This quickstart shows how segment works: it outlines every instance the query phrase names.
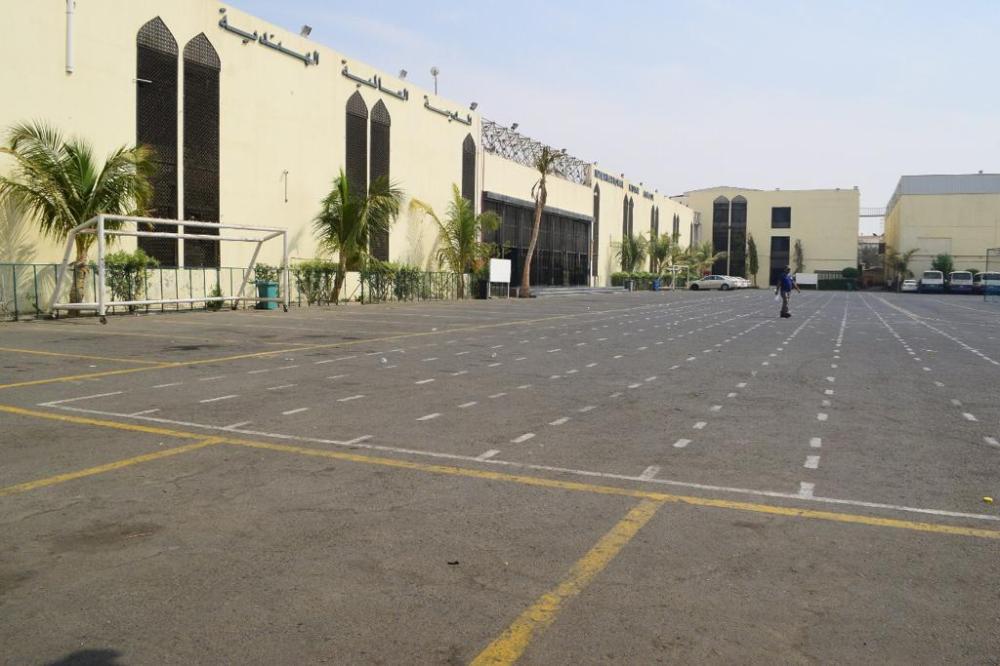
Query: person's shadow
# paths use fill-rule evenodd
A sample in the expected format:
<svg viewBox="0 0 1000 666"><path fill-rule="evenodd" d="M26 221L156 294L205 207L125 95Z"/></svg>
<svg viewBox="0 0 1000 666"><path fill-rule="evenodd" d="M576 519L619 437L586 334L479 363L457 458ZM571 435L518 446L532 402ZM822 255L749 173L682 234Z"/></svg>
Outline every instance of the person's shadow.
<svg viewBox="0 0 1000 666"><path fill-rule="evenodd" d="M115 650L107 649L87 649L74 652L56 661L48 662L47 666L124 666L123 662L120 662L121 653Z"/></svg>

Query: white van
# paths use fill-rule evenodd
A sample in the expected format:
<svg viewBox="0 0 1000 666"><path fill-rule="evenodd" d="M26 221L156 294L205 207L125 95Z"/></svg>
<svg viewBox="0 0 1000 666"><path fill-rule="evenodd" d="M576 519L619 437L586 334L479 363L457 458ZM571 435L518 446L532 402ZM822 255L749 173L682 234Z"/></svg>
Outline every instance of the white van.
<svg viewBox="0 0 1000 666"><path fill-rule="evenodd" d="M949 291L952 293L971 293L973 289L973 276L971 272L965 271L954 271L949 274Z"/></svg>
<svg viewBox="0 0 1000 666"><path fill-rule="evenodd" d="M976 274L973 279L973 293L987 293L991 294L1000 293L1000 272L995 272L991 271Z"/></svg>
<svg viewBox="0 0 1000 666"><path fill-rule="evenodd" d="M944 276L941 271L933 270L928 271L924 271L919 282L919 289L920 293L937 292L944 292Z"/></svg>

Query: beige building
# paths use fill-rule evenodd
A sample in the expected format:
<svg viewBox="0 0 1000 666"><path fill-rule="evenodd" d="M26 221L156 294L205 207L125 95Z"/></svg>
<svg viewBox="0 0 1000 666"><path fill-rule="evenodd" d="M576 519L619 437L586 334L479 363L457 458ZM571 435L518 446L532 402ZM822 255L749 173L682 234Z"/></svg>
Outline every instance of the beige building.
<svg viewBox="0 0 1000 666"><path fill-rule="evenodd" d="M784 266L794 266L796 245L802 248L803 272L839 271L846 267L856 267L859 208L859 193L857 189L801 190L759 190L729 187L716 187L687 192L674 198L678 202L690 207L701 220L694 234L699 242L711 241L715 252L727 252L727 257L715 263L712 272L755 278L758 285L772 284ZM758 270L756 276L750 276L747 258L747 241L750 234L756 242L758 256Z"/></svg>
<svg viewBox="0 0 1000 666"><path fill-rule="evenodd" d="M935 256L942 253L952 255L955 270L974 268L981 270L986 268L986 249L1000 247L1000 174L980 174L902 176L886 209L885 234L886 245L900 252L916 249L909 266L910 270L917 275L930 268Z"/></svg>
<svg viewBox="0 0 1000 666"><path fill-rule="evenodd" d="M407 193L402 213L386 238L373 239L372 250L377 258L437 269L433 260L437 231L431 220L409 212L409 198L420 198L444 214L455 183L477 209L492 208L504 214L504 227L492 237L514 261L523 260L523 208L531 206L531 189L538 176L530 167L532 151L542 144L482 119L474 104L442 98L407 81L214 0L80 0L67 2L0 2L0 22L13 28L0 43L0 89L11 91L0 105L0 128L36 119L91 142L100 155L135 142L151 145L159 156L153 217L287 228L292 261L320 256L311 222L340 169L357 189L385 174ZM613 248L624 228L668 230L678 225L686 234L694 213L645 186L620 178L604 179L594 164L565 155L552 175L536 284L607 284L614 269ZM210 267L247 265L251 248L240 244L145 238L139 243L165 266ZM62 256L57 243L36 236L29 258L20 261L55 262ZM277 263L281 249L275 244L260 259ZM10 165L0 159L0 173Z"/></svg>

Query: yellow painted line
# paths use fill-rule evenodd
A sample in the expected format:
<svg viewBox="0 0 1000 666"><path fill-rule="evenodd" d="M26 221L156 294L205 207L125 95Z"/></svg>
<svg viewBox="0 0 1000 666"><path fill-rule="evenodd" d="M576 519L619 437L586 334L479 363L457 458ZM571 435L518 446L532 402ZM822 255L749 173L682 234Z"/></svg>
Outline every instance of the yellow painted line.
<svg viewBox="0 0 1000 666"><path fill-rule="evenodd" d="M208 438L198 442L117 461L76 471L6 487L0 489L0 497L8 496L55 485L78 479L105 473L125 468L130 466L174 456L218 444L222 441L218 438Z"/></svg>
<svg viewBox="0 0 1000 666"><path fill-rule="evenodd" d="M66 414L47 412L6 405L0 405L0 411L21 416L45 419L69 423L99 427L131 432L136 432L176 438L202 440L206 438L206 434L200 433L187 432L145 425L119 422ZM6 426L9 430L12 426L8 422Z"/></svg>
<svg viewBox="0 0 1000 666"><path fill-rule="evenodd" d="M144 367L110 371L105 371L24 381L0 385L0 390L105 377L142 371L192 366L196 365L220 363L251 358L256 358L321 349L348 347L356 345L393 341L403 339L436 335L444 335L484 329L542 322L593 314L589 312L584 312L534 319L530 319L453 328L444 330L407 333L361 340L349 340L330 343L286 347L267 351L253 352L222 357L165 363Z"/></svg>
<svg viewBox="0 0 1000 666"><path fill-rule="evenodd" d="M220 443L259 449L444 475L499 481L531 486L635 498L697 506L829 521L923 532L1000 540L1000 531L937 523L931 523L844 513L662 493L612 486L599 485L471 468L432 464L339 451L335 451L245 439L225 437L220 439ZM0 404L0 411L25 416L179 438L202 440L206 436L200 433L41 411Z"/></svg>
<svg viewBox="0 0 1000 666"><path fill-rule="evenodd" d="M625 517L603 536L591 550L575 563L566 578L553 589L544 594L516 618L512 624L471 662L471 666L494 666L514 664L523 653L534 636L552 624L565 602L576 596L604 569L651 518L663 503L645 499L628 512Z"/></svg>
<svg viewBox="0 0 1000 666"><path fill-rule="evenodd" d="M177 367L177 363L173 365L144 366L117 370L106 371L102 371L50 378L28 380L6 384L0 384L0 389L9 389L63 382L69 382L142 372L170 367Z"/></svg>
<svg viewBox="0 0 1000 666"><path fill-rule="evenodd" d="M55 352L29 349L0 347L0 352L20 354L37 355L80 359L83 360L94 360L125 363L132 363L148 365L159 365L164 366L171 365L171 362L166 361L146 360L139 360L127 358L118 358L99 356Z"/></svg>

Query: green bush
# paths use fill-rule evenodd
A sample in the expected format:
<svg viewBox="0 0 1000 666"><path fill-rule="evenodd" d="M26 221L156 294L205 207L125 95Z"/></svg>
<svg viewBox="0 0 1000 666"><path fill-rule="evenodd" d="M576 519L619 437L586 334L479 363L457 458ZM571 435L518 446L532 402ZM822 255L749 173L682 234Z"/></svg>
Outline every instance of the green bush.
<svg viewBox="0 0 1000 666"><path fill-rule="evenodd" d="M945 253L937 254L932 263L932 269L941 271L947 279L949 273L954 272L954 261L952 255Z"/></svg>
<svg viewBox="0 0 1000 666"><path fill-rule="evenodd" d="M849 280L857 279L860 274L856 267L845 267L841 272L842 278Z"/></svg>
<svg viewBox="0 0 1000 666"><path fill-rule="evenodd" d="M621 271L611 273L611 286L618 287L623 286L625 280L629 277L629 273Z"/></svg>
<svg viewBox="0 0 1000 666"><path fill-rule="evenodd" d="M111 291L113 300L118 301L141 300L139 296L148 295L149 268L156 268L160 263L155 259L146 255L142 249L137 249L131 253L124 251L113 252L105 256L105 275L106 283ZM135 311L135 306L129 306L129 311Z"/></svg>
<svg viewBox="0 0 1000 666"><path fill-rule="evenodd" d="M223 301L206 301L206 308L212 311L216 311L220 310L223 304ZM211 297L220 297L223 295L219 284L217 284L212 290L209 295Z"/></svg>
<svg viewBox="0 0 1000 666"><path fill-rule="evenodd" d="M295 265L292 270L299 293L305 295L308 305L328 303L332 302L333 288L337 271L337 263L321 259L311 259Z"/></svg>
<svg viewBox="0 0 1000 666"><path fill-rule="evenodd" d="M254 267L255 282L278 282L279 272L280 268L264 263L257 263Z"/></svg>
<svg viewBox="0 0 1000 666"><path fill-rule="evenodd" d="M817 284L817 290L846 290L851 289L855 282L853 279L837 278L833 279L829 279L819 280Z"/></svg>

